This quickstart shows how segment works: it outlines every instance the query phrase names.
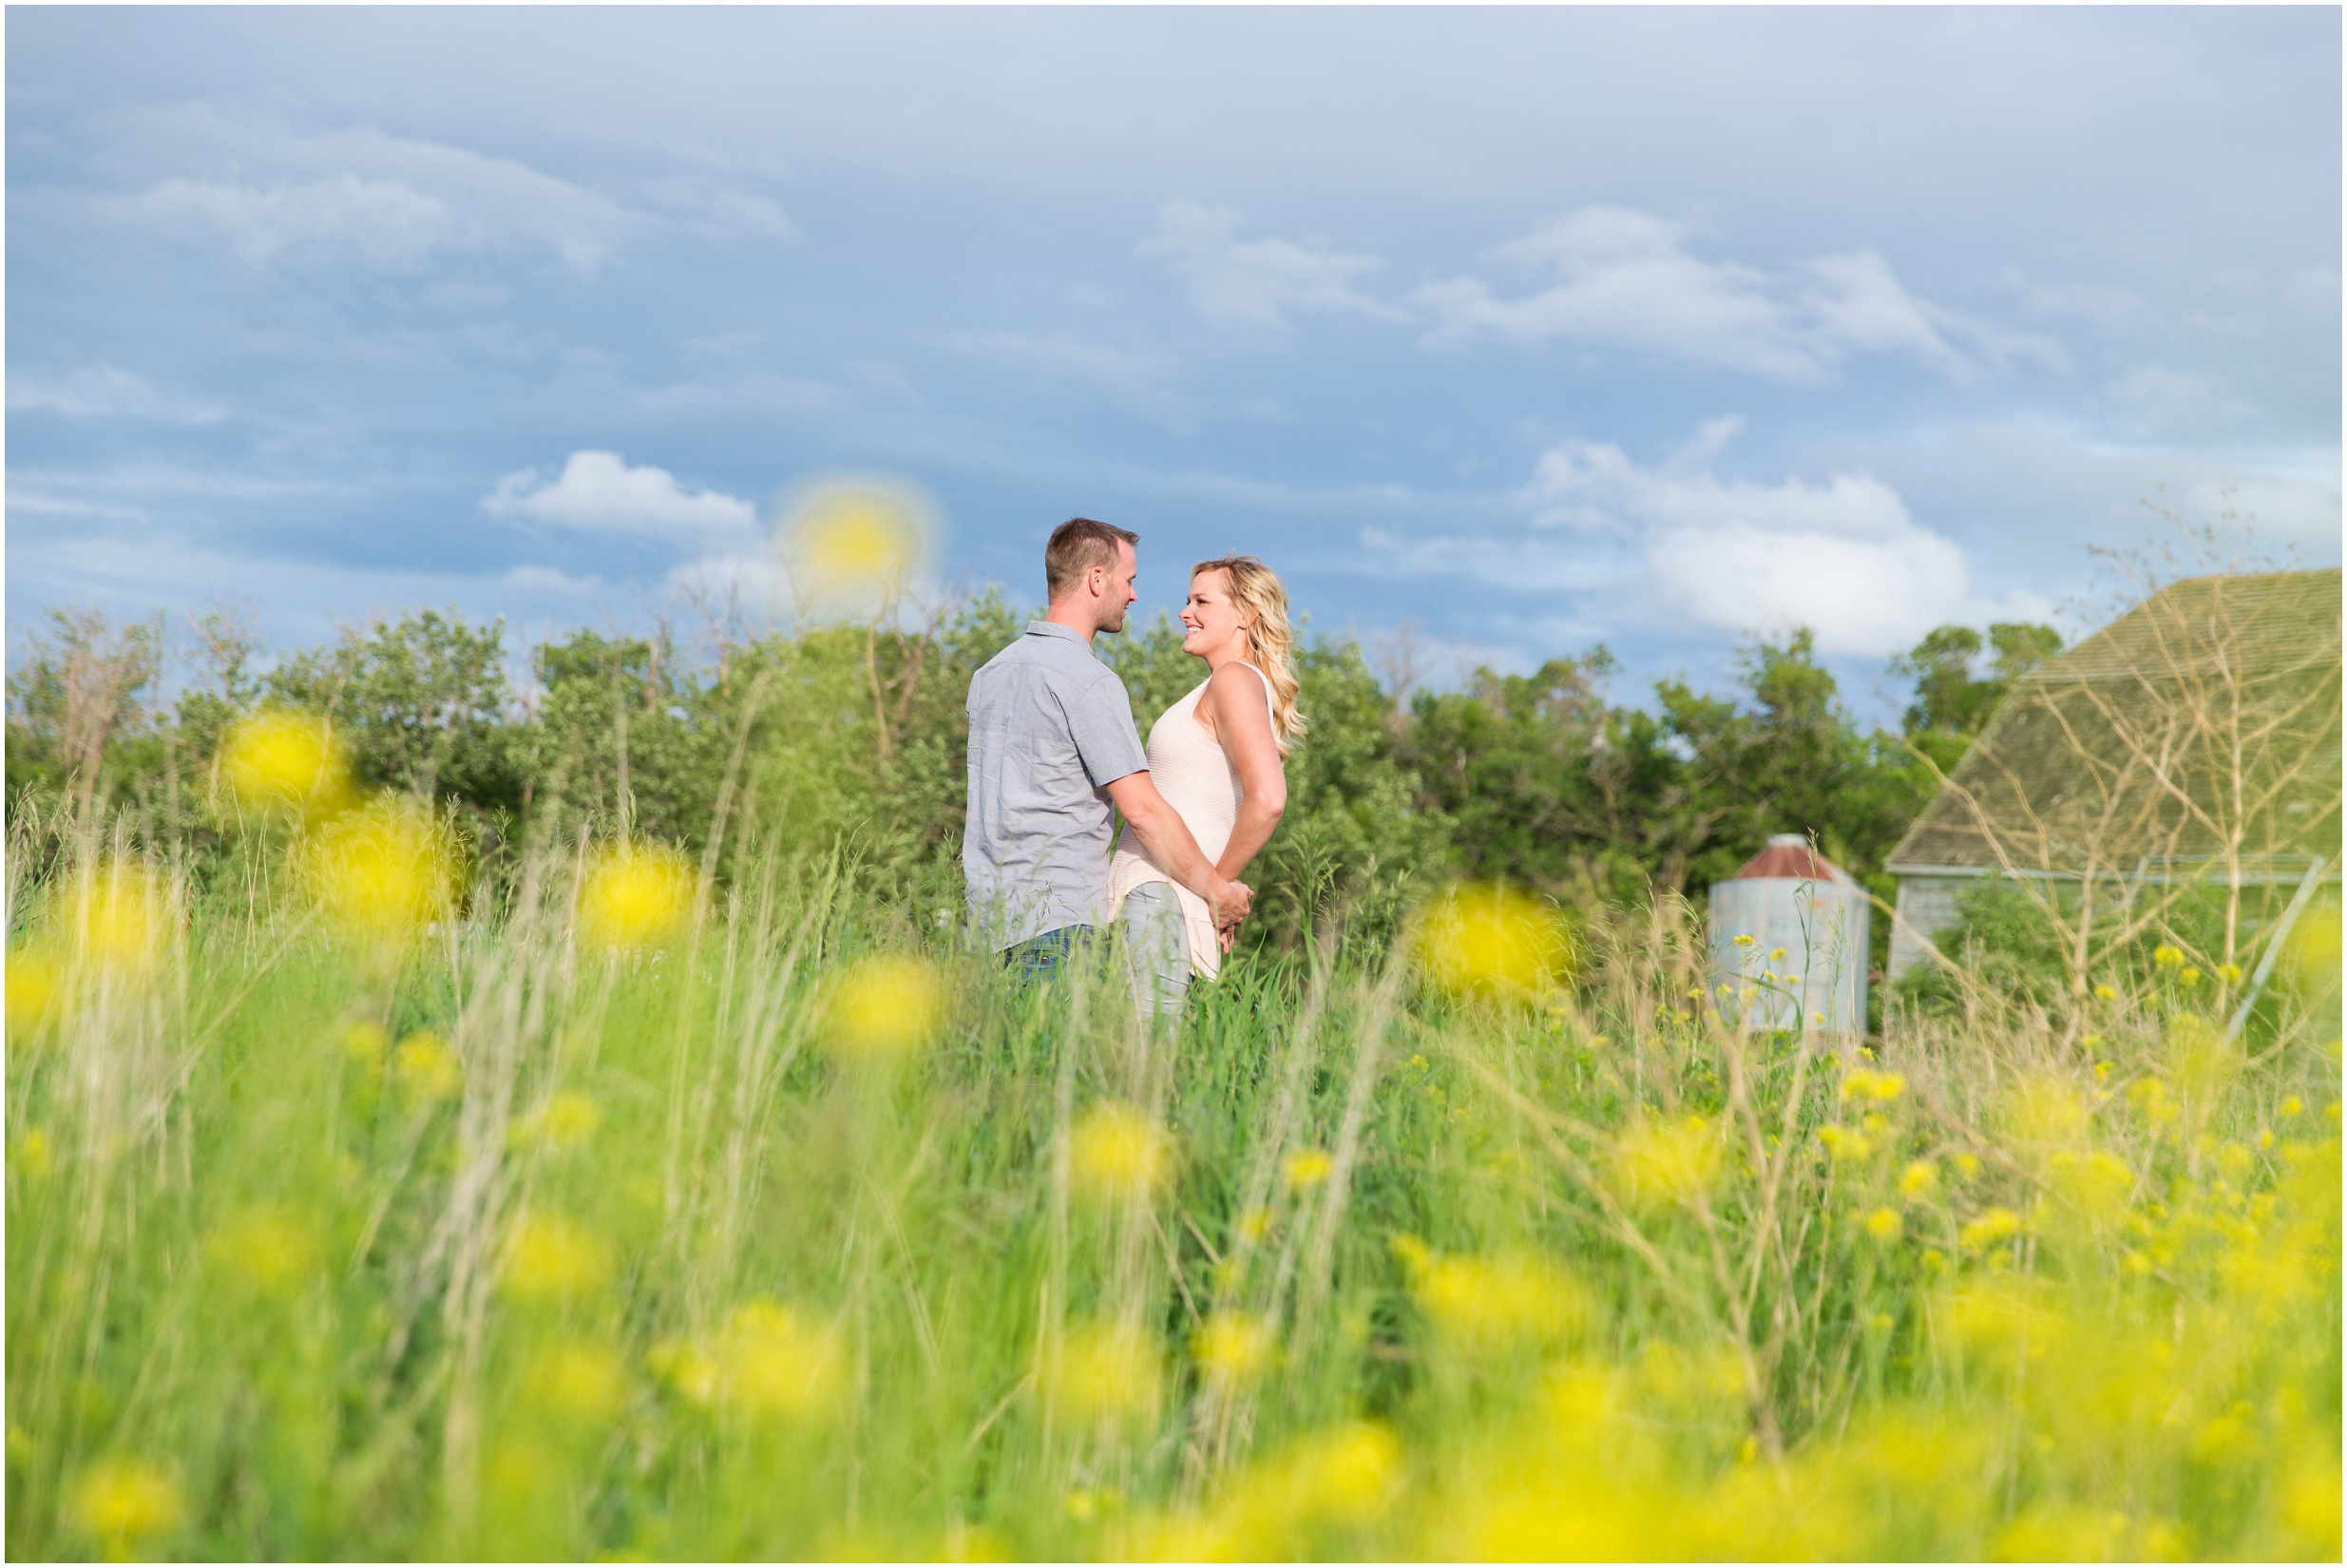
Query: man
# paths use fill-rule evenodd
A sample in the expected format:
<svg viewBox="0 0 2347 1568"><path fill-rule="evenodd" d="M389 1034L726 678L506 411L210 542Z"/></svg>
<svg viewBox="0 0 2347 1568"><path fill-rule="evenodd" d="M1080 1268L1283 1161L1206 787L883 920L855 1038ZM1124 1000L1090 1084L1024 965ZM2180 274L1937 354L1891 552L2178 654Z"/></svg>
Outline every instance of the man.
<svg viewBox="0 0 2347 1568"><path fill-rule="evenodd" d="M974 676L969 694L968 798L964 861L973 916L1006 960L1038 979L1056 973L1076 942L1112 913L1106 908L1114 814L1120 812L1157 866L1206 902L1225 930L1245 916L1250 889L1222 877L1154 786L1122 682L1091 653L1095 634L1119 632L1136 594L1136 533L1080 517L1055 528L1044 552L1049 609Z"/></svg>

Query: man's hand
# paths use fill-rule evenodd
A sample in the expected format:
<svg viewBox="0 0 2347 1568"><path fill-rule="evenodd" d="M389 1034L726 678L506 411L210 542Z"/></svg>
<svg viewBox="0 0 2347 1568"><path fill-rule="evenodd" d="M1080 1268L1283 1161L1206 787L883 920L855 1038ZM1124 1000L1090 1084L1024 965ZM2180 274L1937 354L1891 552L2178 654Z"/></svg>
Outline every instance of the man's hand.
<svg viewBox="0 0 2347 1568"><path fill-rule="evenodd" d="M1246 916L1251 903L1251 890L1247 885L1234 881L1221 881L1209 900L1215 927L1224 937L1224 945L1227 951L1230 934Z"/></svg>
<svg viewBox="0 0 2347 1568"><path fill-rule="evenodd" d="M1224 879L1197 847L1194 838L1177 813L1162 799L1146 770L1120 777L1106 786L1112 801L1128 821L1153 863L1180 885L1209 903L1218 928L1228 928L1246 915L1252 892L1243 885Z"/></svg>

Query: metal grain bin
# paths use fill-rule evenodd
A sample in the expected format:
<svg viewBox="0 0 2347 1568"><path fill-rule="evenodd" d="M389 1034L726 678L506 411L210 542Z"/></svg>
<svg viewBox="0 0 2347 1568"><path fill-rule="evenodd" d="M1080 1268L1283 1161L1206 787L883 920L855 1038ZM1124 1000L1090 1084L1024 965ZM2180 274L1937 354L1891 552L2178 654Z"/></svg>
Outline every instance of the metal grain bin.
<svg viewBox="0 0 2347 1568"><path fill-rule="evenodd" d="M1714 998L1727 1021L1767 1029L1802 1029L1854 1036L1865 1032L1870 906L1867 894L1845 872L1813 851L1802 836L1777 835L1730 880L1712 885L1710 895Z"/></svg>

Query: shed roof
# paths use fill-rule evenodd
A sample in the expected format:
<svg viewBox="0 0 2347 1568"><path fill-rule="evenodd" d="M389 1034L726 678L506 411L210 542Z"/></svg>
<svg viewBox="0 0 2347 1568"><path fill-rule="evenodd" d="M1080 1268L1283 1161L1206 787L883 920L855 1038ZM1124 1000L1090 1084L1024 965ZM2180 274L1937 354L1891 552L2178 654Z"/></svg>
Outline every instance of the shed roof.
<svg viewBox="0 0 2347 1568"><path fill-rule="evenodd" d="M1771 835L1763 850L1736 872L1733 880L1782 878L1851 884L1847 874L1823 856L1816 853L1802 834Z"/></svg>
<svg viewBox="0 0 2347 1568"><path fill-rule="evenodd" d="M2302 867L2310 854L2337 861L2340 840L2341 572L2336 569L2195 578L2167 585L2075 647L2023 677L1888 859L1892 871L1999 869L2068 875L2134 872L2147 861L2191 863L2231 852L2248 861Z"/></svg>

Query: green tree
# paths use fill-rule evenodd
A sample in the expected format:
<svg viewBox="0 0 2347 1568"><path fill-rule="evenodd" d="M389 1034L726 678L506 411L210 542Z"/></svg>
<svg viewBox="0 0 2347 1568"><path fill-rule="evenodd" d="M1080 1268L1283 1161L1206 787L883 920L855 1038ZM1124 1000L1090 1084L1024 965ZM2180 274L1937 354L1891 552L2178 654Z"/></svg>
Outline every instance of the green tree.
<svg viewBox="0 0 2347 1568"><path fill-rule="evenodd" d="M523 780L513 754L510 695L505 670L502 621L477 627L427 609L360 629L349 626L334 646L293 655L269 673L262 683L270 700L328 715L352 746L354 767L363 781L408 792L422 800L455 802L480 813L511 817L522 805Z"/></svg>

